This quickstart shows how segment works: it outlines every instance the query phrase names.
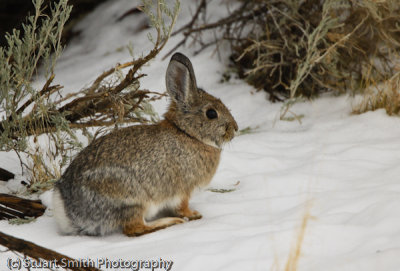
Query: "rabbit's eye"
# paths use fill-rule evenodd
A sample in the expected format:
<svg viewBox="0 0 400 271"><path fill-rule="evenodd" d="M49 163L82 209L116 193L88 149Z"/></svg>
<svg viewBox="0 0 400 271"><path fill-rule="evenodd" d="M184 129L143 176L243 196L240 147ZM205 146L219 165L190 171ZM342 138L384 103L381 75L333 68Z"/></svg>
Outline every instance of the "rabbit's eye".
<svg viewBox="0 0 400 271"><path fill-rule="evenodd" d="M217 112L213 109L208 109L206 112L206 116L210 119L214 119L218 117L218 116Z"/></svg>

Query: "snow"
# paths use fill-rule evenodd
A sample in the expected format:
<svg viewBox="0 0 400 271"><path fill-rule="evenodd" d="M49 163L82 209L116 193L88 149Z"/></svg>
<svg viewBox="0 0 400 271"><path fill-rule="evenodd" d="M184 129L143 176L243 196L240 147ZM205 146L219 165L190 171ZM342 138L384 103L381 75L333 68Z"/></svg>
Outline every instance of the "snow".
<svg viewBox="0 0 400 271"><path fill-rule="evenodd" d="M27 240L77 259L100 261L147 261L174 261L170 270L285 270L289 256L295 249L304 218L310 215L305 228L297 270L311 271L328 270L377 270L394 271L400 269L400 166L400 119L387 116L383 110L351 116L352 99L346 96L334 97L326 95L314 100L296 103L291 111L302 117L300 122L278 120L282 104L268 102L265 92L256 92L250 86L238 80L219 83L224 67L211 48L194 57L192 48L179 49L191 58L199 85L222 100L231 110L241 129L250 127L250 132L237 137L225 147L219 168L209 188L233 190L225 193L218 193L211 189L196 192L189 204L204 215L202 219L178 225L140 237L128 238L119 233L103 237L63 236L58 233L51 211L51 190L39 196L49 208L44 215L31 224L13 225L0 220L0 231ZM141 15L128 16L119 23L115 20L135 5L132 0L107 1L78 25L83 35L68 46L57 67L57 83L64 85L66 92L75 91L88 84L102 71L130 59L129 52L117 49L132 42L137 55L150 49L152 44L146 39L146 32L136 32L145 18ZM179 41L181 35L171 39L162 53L142 71L149 75L142 80L142 87L156 91L164 91L164 76L168 61L160 58ZM0 166L12 170L18 167L18 159L14 154L1 153ZM7 270L8 259L19 259L12 252L2 252L0 256L0 270ZM190 1L184 1L177 27L188 21ZM166 109L167 99L154 104L160 115ZM216 17L226 11L218 6L209 8ZM135 270L134 266L104 269L105 270ZM167 270L164 265L153 270ZM17 189L13 181L10 189ZM152 270L142 266L142 270Z"/></svg>

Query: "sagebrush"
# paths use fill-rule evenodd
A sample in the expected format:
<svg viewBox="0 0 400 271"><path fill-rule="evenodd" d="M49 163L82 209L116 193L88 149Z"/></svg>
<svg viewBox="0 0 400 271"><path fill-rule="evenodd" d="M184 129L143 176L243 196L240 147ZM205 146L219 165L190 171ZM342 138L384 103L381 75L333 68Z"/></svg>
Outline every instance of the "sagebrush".
<svg viewBox="0 0 400 271"><path fill-rule="evenodd" d="M259 90L264 90L268 92L272 101L281 101L298 97L313 97L328 90L338 93L356 93L363 90L371 81L380 82L386 80L394 75L392 60L397 57L400 47L400 6L397 0L376 1L372 0L334 0L330 1L310 0L303 1L283 0L270 0L236 1L237 7L226 17L214 22L205 22L202 14L206 14L208 1L204 0L199 4L193 20L178 31L184 33L184 39L177 45L183 45L190 37L200 45L199 51L213 45L218 49L221 42L228 42L231 48L231 67L229 71L235 73ZM212 30L213 35L201 35Z"/></svg>
<svg viewBox="0 0 400 271"><path fill-rule="evenodd" d="M60 91L63 87L54 83L56 76L54 68L63 48L61 41L62 32L71 10L67 0L61 0L50 7L51 11L49 16L43 14L43 0L34 0L35 14L28 17L21 33L15 30L6 36L9 45L0 49L0 147L0 151L15 151L21 159L24 170L30 177L30 186L33 191L51 187L52 182L60 176L62 169L69 161L72 155L95 136L91 127L105 127L102 132L106 132L110 129L117 129L121 124L139 122L153 122L158 119L150 104L152 100L160 98L162 94L140 89L141 67L155 57L165 45L170 35L179 11L179 1L171 8L164 0L143 2L142 10L149 16L149 24L155 28L158 37L152 40L154 48L144 56L136 58L132 55L132 60L122 64L118 64L101 74L86 88L64 96ZM35 76L44 76L46 81L42 88L37 89L32 86ZM78 134L86 136L86 140L79 139Z"/></svg>

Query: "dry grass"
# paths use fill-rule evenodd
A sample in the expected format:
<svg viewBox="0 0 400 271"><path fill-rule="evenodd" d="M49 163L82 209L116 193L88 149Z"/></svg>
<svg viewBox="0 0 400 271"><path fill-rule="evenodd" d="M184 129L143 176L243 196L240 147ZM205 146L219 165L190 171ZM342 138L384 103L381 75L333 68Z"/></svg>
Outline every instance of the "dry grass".
<svg viewBox="0 0 400 271"><path fill-rule="evenodd" d="M301 256L302 247L308 223L311 217L310 212L310 207L308 206L304 215L303 216L301 225L298 233L297 234L295 242L290 252L287 260L286 265L284 270L287 271L296 271L298 266L299 261Z"/></svg>
<svg viewBox="0 0 400 271"><path fill-rule="evenodd" d="M230 44L232 65L230 69L256 88L268 92L272 101L280 101L300 97L312 97L327 91L334 91L338 93L362 91L371 78L376 82L381 82L393 76L393 72L391 68L392 56L400 51L400 6L398 0L333 0L329 1L311 0L302 1L284 0L238 0L239 6L231 11L229 15L214 22L206 22L201 14L206 14L207 1L203 0L199 4L194 19L177 32L183 32L184 38L177 46L184 44L190 38L201 46L200 51L214 44L217 52L222 40ZM201 34L206 31L214 31L214 39L203 38Z"/></svg>
<svg viewBox="0 0 400 271"><path fill-rule="evenodd" d="M397 23L400 19L400 9L396 1L374 1L370 0L354 1L326 1L311 0L300 3L293 1L255 1L255 8L266 7L269 13L255 22L256 34L247 39L238 39L232 42L234 51L234 59L240 75L257 88L265 90L271 94L272 99L284 99L299 96L310 97L326 91L348 92L362 91L371 78L377 82L385 80L393 75L390 65L393 53L399 51L400 45L400 29Z"/></svg>
<svg viewBox="0 0 400 271"><path fill-rule="evenodd" d="M385 109L388 115L400 115L400 71L393 76L393 77L386 81L380 84L373 83L365 92L362 100L360 103L353 107L353 114L360 114L364 113L368 111L374 111L378 109Z"/></svg>
<svg viewBox="0 0 400 271"><path fill-rule="evenodd" d="M306 206L305 211L303 215L301 220L301 224L298 231L294 237L293 243L289 251L286 262L284 268L280 265L278 256L275 254L275 259L273 264L270 270L276 271L280 270L289 271L294 271L298 270L298 266L302 255L302 250L307 227L309 222L312 217L310 212L313 202L309 201Z"/></svg>
<svg viewBox="0 0 400 271"><path fill-rule="evenodd" d="M52 188L54 182L61 177L61 173L62 169L65 164L70 159L66 159L68 153L72 152L74 149L66 150L65 148L62 152L59 148L64 148L68 145L66 144L62 146L55 147L53 143L49 140L46 144L41 145L37 140L36 135L34 141L33 149L28 148L26 152L27 159L27 163L26 167L29 178L28 192L42 192ZM65 157L59 157L61 152ZM41 137L44 139L44 136Z"/></svg>

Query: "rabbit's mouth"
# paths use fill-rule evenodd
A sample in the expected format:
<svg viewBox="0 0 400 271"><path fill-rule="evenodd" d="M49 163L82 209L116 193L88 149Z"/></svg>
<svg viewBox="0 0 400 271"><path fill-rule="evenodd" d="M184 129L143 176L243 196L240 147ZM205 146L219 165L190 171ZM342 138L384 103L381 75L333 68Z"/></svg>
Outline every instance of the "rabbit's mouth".
<svg viewBox="0 0 400 271"><path fill-rule="evenodd" d="M234 133L230 132L227 132L223 137L223 143L227 143L231 141L234 137Z"/></svg>
<svg viewBox="0 0 400 271"><path fill-rule="evenodd" d="M238 127L236 123L234 124L236 125L231 125L227 126L226 131L223 137L223 143L225 143L229 142L233 139L235 135L235 131L239 130L238 129Z"/></svg>

